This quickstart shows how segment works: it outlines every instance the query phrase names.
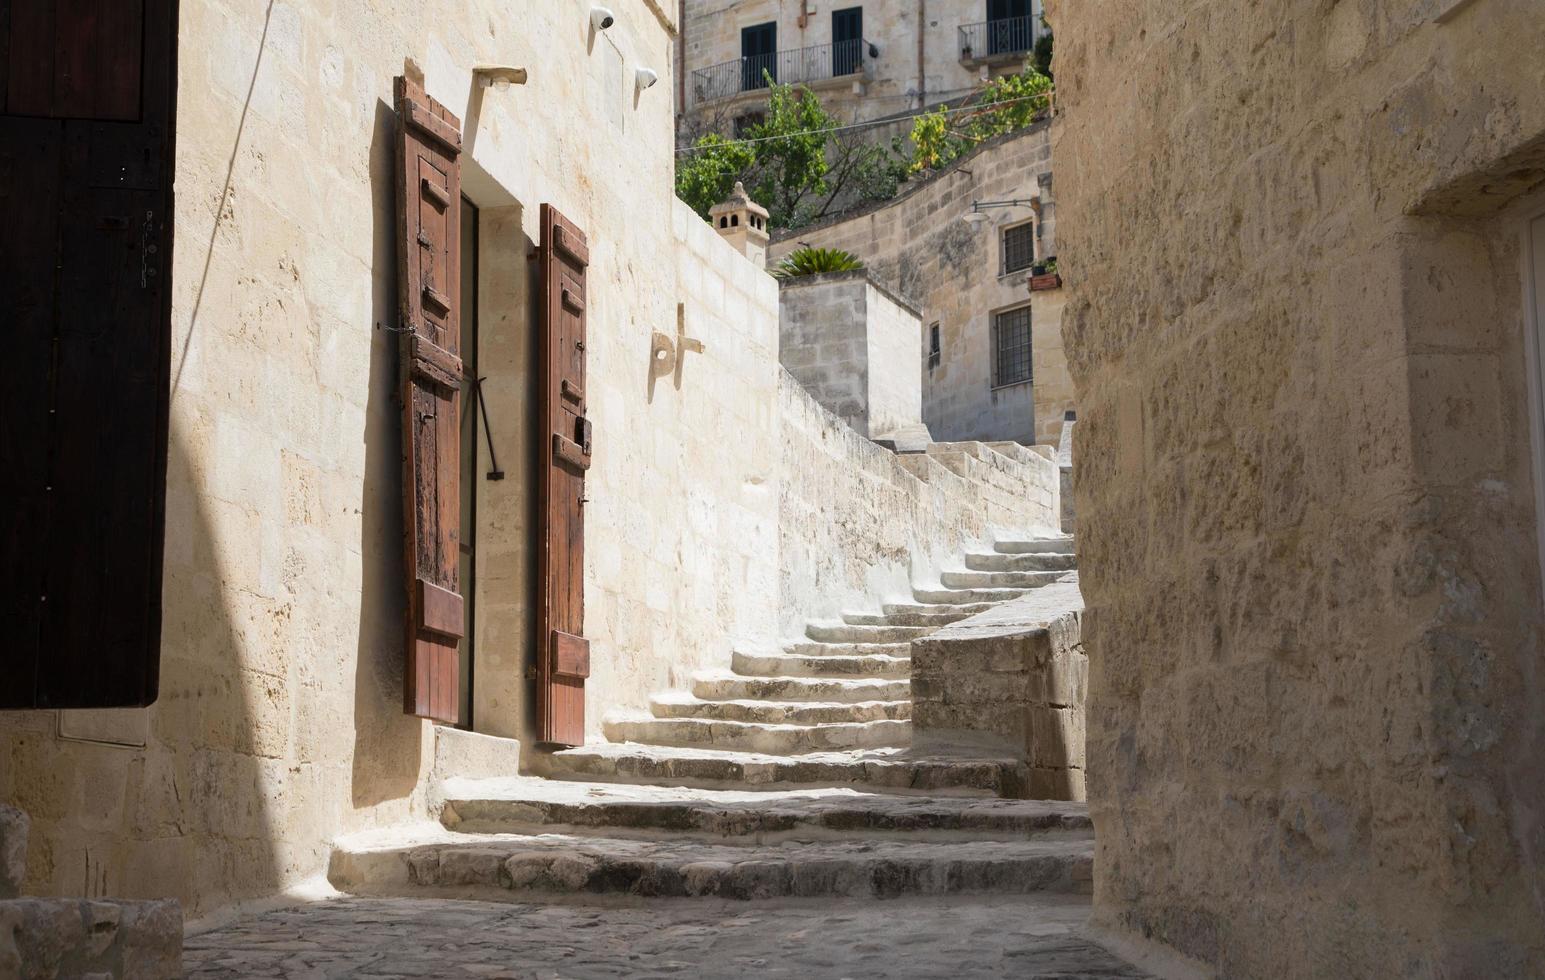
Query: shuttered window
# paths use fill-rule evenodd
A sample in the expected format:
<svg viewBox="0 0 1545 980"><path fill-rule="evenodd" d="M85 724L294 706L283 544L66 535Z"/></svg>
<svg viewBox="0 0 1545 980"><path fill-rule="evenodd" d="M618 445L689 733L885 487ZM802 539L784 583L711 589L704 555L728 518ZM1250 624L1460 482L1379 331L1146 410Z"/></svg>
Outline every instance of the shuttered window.
<svg viewBox="0 0 1545 980"><path fill-rule="evenodd" d="M1034 221L1006 228L1002 236L1002 274L1006 275L1030 267L1034 261Z"/></svg>
<svg viewBox="0 0 1545 980"><path fill-rule="evenodd" d="M998 387L1031 381L1032 376L1031 345L1031 309L1027 306L996 314L994 318L994 386Z"/></svg>

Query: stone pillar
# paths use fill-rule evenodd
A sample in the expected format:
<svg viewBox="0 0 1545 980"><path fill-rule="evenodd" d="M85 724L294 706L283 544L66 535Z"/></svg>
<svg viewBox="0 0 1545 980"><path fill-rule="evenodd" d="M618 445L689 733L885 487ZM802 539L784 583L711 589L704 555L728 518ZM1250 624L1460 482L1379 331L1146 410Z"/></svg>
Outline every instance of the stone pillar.
<svg viewBox="0 0 1545 980"><path fill-rule="evenodd" d="M719 234L760 268L765 266L769 234L767 230L768 211L750 199L741 182L737 180L729 198L710 209L710 220Z"/></svg>

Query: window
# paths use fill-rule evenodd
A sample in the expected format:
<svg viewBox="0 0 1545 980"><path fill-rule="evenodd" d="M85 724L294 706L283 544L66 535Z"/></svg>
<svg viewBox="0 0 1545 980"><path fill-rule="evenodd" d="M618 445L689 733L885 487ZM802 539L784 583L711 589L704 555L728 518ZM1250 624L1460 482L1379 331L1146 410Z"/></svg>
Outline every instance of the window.
<svg viewBox="0 0 1545 980"><path fill-rule="evenodd" d="M775 83L778 77L776 53L776 42L777 26L774 21L742 29L742 91L765 88L768 84L768 76Z"/></svg>
<svg viewBox="0 0 1545 980"><path fill-rule="evenodd" d="M1031 308L1026 306L996 314L994 318L994 388L1031 381Z"/></svg>
<svg viewBox="0 0 1545 980"><path fill-rule="evenodd" d="M1006 228L1002 234L1001 275L1006 275L1030 267L1034 261L1034 236L1035 222L1031 221Z"/></svg>
<svg viewBox="0 0 1545 980"><path fill-rule="evenodd" d="M748 112L735 117L733 121L733 133L735 139L743 139L749 136L752 129L763 124L765 120L765 113L759 112Z"/></svg>
<svg viewBox="0 0 1545 980"><path fill-rule="evenodd" d="M939 365L941 358L941 329L939 321L930 326L930 338L928 358L928 366L931 370Z"/></svg>

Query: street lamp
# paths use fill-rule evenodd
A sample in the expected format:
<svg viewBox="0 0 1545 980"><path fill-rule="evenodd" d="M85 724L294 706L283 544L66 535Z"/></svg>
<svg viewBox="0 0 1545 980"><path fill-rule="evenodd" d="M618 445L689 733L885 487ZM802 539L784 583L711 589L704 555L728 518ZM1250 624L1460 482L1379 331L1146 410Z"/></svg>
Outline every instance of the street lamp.
<svg viewBox="0 0 1545 980"><path fill-rule="evenodd" d="M962 215L962 220L974 229L978 229L987 219L986 210L993 208L1003 208L1024 206L1034 208L1037 202L1033 199L1010 199L997 201L973 201L970 211Z"/></svg>

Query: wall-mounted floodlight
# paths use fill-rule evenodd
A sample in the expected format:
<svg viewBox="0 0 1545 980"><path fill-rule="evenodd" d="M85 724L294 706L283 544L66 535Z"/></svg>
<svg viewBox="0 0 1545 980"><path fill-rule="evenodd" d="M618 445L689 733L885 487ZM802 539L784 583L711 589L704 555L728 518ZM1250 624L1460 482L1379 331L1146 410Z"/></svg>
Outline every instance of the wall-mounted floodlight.
<svg viewBox="0 0 1545 980"><path fill-rule="evenodd" d="M602 6L594 6L591 12L591 24L595 31L604 31L612 27L615 22L614 13L609 9Z"/></svg>
<svg viewBox="0 0 1545 980"><path fill-rule="evenodd" d="M501 90L508 89L511 85L526 84L528 76L527 69L520 67L491 65L480 65L473 68L473 77L482 88L494 87Z"/></svg>
<svg viewBox="0 0 1545 980"><path fill-rule="evenodd" d="M640 90L648 89L657 83L659 79L657 72L648 68L639 68L636 73L636 87Z"/></svg>

